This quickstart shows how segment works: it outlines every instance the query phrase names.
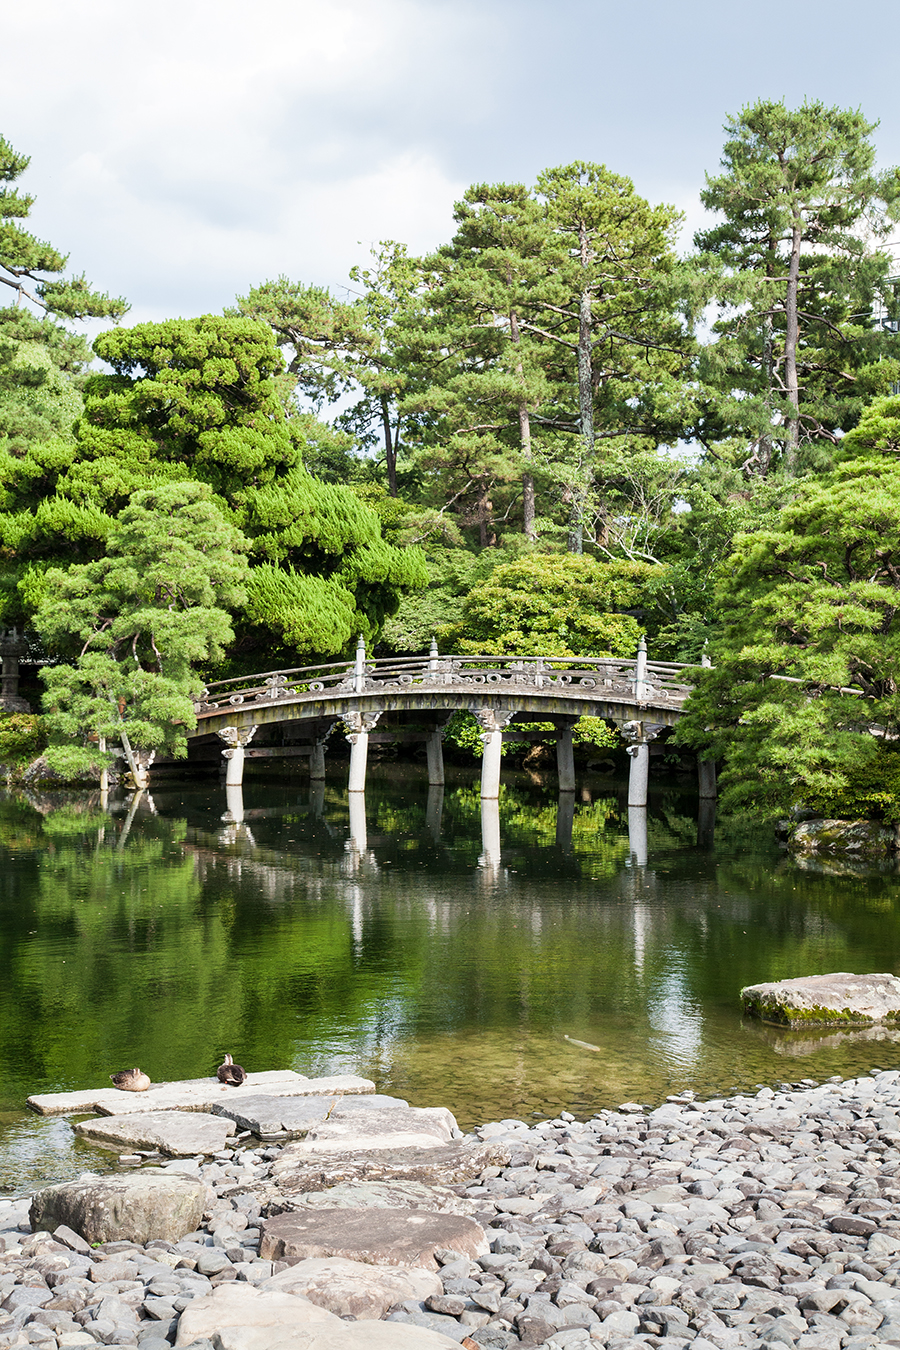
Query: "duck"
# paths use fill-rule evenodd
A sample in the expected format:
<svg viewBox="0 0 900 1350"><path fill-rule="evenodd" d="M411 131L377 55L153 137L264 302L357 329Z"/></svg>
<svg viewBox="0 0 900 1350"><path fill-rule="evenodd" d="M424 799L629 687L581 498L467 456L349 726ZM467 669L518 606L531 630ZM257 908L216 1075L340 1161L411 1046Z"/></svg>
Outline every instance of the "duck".
<svg viewBox="0 0 900 1350"><path fill-rule="evenodd" d="M232 1086L239 1086L243 1084L247 1076L243 1067L234 1063L231 1054L225 1054L223 1064L217 1068L217 1078L221 1083Z"/></svg>
<svg viewBox="0 0 900 1350"><path fill-rule="evenodd" d="M151 1087L151 1078L137 1067L136 1068L121 1071L110 1075L111 1080L117 1089L134 1092L145 1092Z"/></svg>

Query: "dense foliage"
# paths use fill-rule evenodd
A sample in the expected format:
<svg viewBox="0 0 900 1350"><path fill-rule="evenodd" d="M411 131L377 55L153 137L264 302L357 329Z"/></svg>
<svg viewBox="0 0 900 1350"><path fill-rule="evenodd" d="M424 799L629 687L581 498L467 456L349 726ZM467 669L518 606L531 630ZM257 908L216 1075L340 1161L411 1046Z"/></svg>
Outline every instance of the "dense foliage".
<svg viewBox="0 0 900 1350"><path fill-rule="evenodd" d="M891 552L900 526L900 312L886 239L900 215L900 172L876 168L871 124L857 111L762 100L727 119L721 164L701 195L714 220L679 257L677 210L645 199L625 174L581 160L541 172L533 183L473 184L455 206L453 238L418 259L399 241L382 241L342 294L285 275L252 288L226 313L109 330L92 344L105 370L87 374L91 348L60 321L83 316L121 318L125 305L63 276L66 259L22 228L33 202L13 187L28 162L0 141L0 278L26 303L0 313L0 622L33 624L58 662L47 675L50 736L112 738L114 704L142 747L180 748L198 679L348 655L358 633L383 652L423 652L434 635L445 651L489 655L632 656L643 633L655 657L691 661L712 654L678 739L724 761L726 800L742 810L900 813L893 610L899 566ZM182 626L154 668L143 645L156 640L149 583L171 530L137 548L132 514L170 498L187 543L203 512L233 542L242 573L215 594L216 623L201 595L175 608ZM176 662L172 688L154 705L148 693Z"/></svg>

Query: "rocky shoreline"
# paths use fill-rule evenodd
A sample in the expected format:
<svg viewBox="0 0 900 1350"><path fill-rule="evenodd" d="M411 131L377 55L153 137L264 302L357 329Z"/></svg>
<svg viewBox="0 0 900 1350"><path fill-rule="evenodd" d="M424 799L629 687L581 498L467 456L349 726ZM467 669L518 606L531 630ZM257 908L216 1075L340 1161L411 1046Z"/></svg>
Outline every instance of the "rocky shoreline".
<svg viewBox="0 0 900 1350"><path fill-rule="evenodd" d="M673 1097L653 1111L633 1102L580 1122L568 1113L537 1123L495 1121L464 1137L392 1149L311 1151L305 1143L268 1144L240 1138L210 1157L181 1159L131 1173L192 1177L204 1186L201 1223L177 1240L87 1242L69 1227L31 1233L30 1198L0 1199L0 1347L121 1345L153 1350L192 1344L196 1350L330 1350L542 1347L551 1350L601 1343L610 1349L701 1350L781 1344L804 1350L859 1350L900 1340L900 1070L702 1102ZM399 1247L353 1261L339 1235L364 1219L382 1236L399 1215L419 1239L418 1258L404 1261ZM440 1245L441 1215L449 1238Z"/></svg>

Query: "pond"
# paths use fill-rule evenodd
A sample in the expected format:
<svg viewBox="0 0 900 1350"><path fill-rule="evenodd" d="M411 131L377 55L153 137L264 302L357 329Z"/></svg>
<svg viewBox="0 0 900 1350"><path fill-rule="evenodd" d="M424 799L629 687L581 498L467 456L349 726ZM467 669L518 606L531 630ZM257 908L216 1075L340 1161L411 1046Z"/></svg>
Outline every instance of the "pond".
<svg viewBox="0 0 900 1350"><path fill-rule="evenodd" d="M386 765L371 771L365 801L349 801L339 778L311 790L306 776L251 777L229 802L218 783L161 783L136 802L6 795L0 802L0 1028L0 1192L22 1193L39 1182L115 1163L114 1156L77 1143L66 1120L36 1118L23 1104L30 1093L104 1086L111 1072L137 1064L156 1081L210 1075L227 1050L248 1069L292 1068L306 1074L355 1071L415 1105L448 1105L464 1127L505 1116L533 1120L567 1109L580 1116L629 1100L651 1103L689 1087L705 1097L782 1081L852 1074L900 1063L899 1033L786 1033L741 1019L738 994L744 983L831 971L896 971L900 966L900 888L896 872L797 864L772 841L704 820L698 833L696 796L677 787L657 789L644 821L628 816L623 782L588 776L561 803L548 784L509 774L496 812L481 816L476 768L449 771L445 790L430 789L416 766Z"/></svg>

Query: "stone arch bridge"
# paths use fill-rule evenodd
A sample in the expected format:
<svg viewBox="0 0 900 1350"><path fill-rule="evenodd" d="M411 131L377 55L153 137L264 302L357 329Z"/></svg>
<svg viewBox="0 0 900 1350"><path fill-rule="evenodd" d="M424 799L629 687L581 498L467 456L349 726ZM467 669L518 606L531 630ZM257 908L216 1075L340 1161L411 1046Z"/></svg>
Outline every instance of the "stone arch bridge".
<svg viewBox="0 0 900 1350"><path fill-rule="evenodd" d="M480 725L483 744L481 796L488 800L499 797L502 740L543 739L540 735L514 730L515 719L554 723L560 790L575 791L572 728L580 715L593 715L615 723L630 746L629 805L646 806L650 740L677 721L691 688L681 680L682 664L649 661L643 640L636 658L551 658L528 656L441 656L434 641L427 657L368 658L361 638L354 662L296 668L211 683L196 704L197 726L190 739L196 750L223 742L227 786L241 785L245 759L293 754L309 756L311 779L325 778L325 750L330 736L340 727L351 745L349 792L364 792L369 740L425 740L430 784L443 785L442 734L451 714L459 709L472 711ZM385 713L409 713L427 730L381 736L375 729ZM284 738L291 723L307 738L280 746L251 744L260 729L280 725ZM714 765L701 763L701 796L715 796Z"/></svg>

